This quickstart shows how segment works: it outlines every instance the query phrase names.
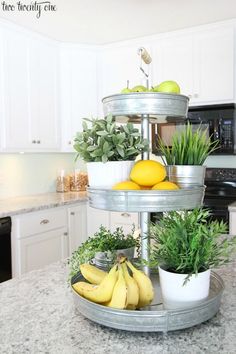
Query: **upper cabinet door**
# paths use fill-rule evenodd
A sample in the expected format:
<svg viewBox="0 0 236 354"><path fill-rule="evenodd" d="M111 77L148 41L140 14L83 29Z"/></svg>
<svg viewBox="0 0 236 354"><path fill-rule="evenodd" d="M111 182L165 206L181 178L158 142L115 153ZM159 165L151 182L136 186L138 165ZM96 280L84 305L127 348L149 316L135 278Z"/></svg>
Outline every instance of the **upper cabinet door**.
<svg viewBox="0 0 236 354"><path fill-rule="evenodd" d="M29 44L28 39L15 32L4 30L2 47L3 51L3 68L2 72L4 76L3 79L3 106L4 110L3 123L3 128L4 132L3 137L3 149L6 150L12 151L20 149L29 149L31 145L32 139L30 128L30 118L29 85Z"/></svg>
<svg viewBox="0 0 236 354"><path fill-rule="evenodd" d="M153 52L153 81L154 87L164 81L170 80L175 81L179 84L182 94L189 96L193 95L193 41L192 36L188 35L182 35L180 36L166 37L159 40L154 43L152 52Z"/></svg>
<svg viewBox="0 0 236 354"><path fill-rule="evenodd" d="M59 149L60 145L59 137L59 122L60 124L58 107L59 101L58 93L59 95L59 50L57 44L46 40L32 40L30 43L30 94L31 116L31 129L33 138L36 142L38 150L50 150Z"/></svg>
<svg viewBox="0 0 236 354"><path fill-rule="evenodd" d="M234 42L234 29L231 25L230 27L221 26L210 30L205 30L194 34L194 96L194 101L198 103L214 103L219 101L222 102L232 102L234 99Z"/></svg>
<svg viewBox="0 0 236 354"><path fill-rule="evenodd" d="M77 132L82 130L82 118L97 118L97 53L95 49L85 47L85 48L74 46L66 46L61 49L60 61L61 65L61 101L60 105L62 124L62 151L73 151L73 140Z"/></svg>

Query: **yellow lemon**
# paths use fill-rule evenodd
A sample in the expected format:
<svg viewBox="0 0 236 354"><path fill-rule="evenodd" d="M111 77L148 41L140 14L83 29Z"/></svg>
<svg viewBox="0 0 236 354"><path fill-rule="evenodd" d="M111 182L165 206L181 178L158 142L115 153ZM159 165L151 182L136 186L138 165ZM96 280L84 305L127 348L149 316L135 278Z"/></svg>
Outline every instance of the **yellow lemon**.
<svg viewBox="0 0 236 354"><path fill-rule="evenodd" d="M131 171L130 175L130 179L134 182L142 186L152 186L164 180L166 176L166 170L164 166L160 163L156 161L152 160L142 160L137 162L136 162Z"/></svg>
<svg viewBox="0 0 236 354"><path fill-rule="evenodd" d="M175 184L175 183L168 181L165 181L161 182L157 184L156 184L151 188L154 190L175 190L179 189L178 185Z"/></svg>
<svg viewBox="0 0 236 354"><path fill-rule="evenodd" d="M139 190L141 189L139 185L131 181L122 181L124 182L120 182L116 184L111 188L114 190Z"/></svg>

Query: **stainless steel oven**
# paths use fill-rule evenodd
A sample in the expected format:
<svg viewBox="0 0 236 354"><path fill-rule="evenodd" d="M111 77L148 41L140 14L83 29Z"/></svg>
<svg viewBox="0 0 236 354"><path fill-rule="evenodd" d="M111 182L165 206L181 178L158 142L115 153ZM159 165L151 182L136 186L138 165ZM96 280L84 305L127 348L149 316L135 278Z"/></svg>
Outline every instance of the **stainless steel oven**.
<svg viewBox="0 0 236 354"><path fill-rule="evenodd" d="M225 104L223 105L217 105L194 107L189 108L188 117L186 121L174 123L162 123L152 124L152 152L155 154L159 154L158 147L158 139L160 136L167 146L171 146L171 138L175 133L184 129L187 121L189 121L192 125L193 129L199 129L207 130L208 137L209 135L213 141L218 139L219 143L219 148L213 152L217 154L231 155L236 154L236 111L235 104Z"/></svg>

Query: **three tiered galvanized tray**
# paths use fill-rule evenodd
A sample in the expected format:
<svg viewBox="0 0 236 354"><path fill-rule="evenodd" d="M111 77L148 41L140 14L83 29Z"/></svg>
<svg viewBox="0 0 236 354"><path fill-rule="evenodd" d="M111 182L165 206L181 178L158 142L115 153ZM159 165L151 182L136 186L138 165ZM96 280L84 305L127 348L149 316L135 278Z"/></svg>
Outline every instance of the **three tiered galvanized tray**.
<svg viewBox="0 0 236 354"><path fill-rule="evenodd" d="M74 298L76 306L83 315L93 321L106 326L119 329L144 332L153 331L168 331L181 329L193 326L209 319L215 315L219 309L222 292L224 287L222 279L215 273L211 273L210 290L208 298L193 306L173 310L165 309L162 303L158 274L151 273L146 265L143 270L151 277L155 291L155 297L150 306L139 310L118 310L91 302L82 297L73 290ZM128 191L104 189L88 188L89 203L91 207L106 210L128 212L139 212L141 231L141 258L149 261L149 251L148 226L150 219L150 212L160 212L191 209L202 205L205 189L204 185L172 191L145 190L135 191ZM149 92L112 95L103 99L105 116L111 114L119 120L126 121L141 122L141 130L143 138L149 139L149 123L154 120L158 122L182 120L186 118L189 98L178 94L166 94ZM84 278L80 273L72 279L72 284ZM141 158L145 160L149 159L149 153L145 152Z"/></svg>

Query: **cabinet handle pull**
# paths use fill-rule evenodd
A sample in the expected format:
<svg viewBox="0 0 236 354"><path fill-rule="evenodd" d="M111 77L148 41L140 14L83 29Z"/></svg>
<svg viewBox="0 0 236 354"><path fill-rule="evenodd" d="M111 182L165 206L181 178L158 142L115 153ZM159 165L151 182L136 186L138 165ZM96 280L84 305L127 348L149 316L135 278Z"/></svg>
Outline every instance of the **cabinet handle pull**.
<svg viewBox="0 0 236 354"><path fill-rule="evenodd" d="M68 232L64 232L63 236L64 234L64 236L68 236Z"/></svg>
<svg viewBox="0 0 236 354"><path fill-rule="evenodd" d="M37 144L40 144L41 143L40 140L37 140Z"/></svg>
<svg viewBox="0 0 236 354"><path fill-rule="evenodd" d="M45 224L49 223L49 220L48 219L44 219L42 220L41 220L40 224Z"/></svg>
<svg viewBox="0 0 236 354"><path fill-rule="evenodd" d="M71 212L70 215L74 216L75 214L75 212Z"/></svg>
<svg viewBox="0 0 236 354"><path fill-rule="evenodd" d="M71 145L71 141L69 141L68 144Z"/></svg>
<svg viewBox="0 0 236 354"><path fill-rule="evenodd" d="M121 216L125 217L129 217L132 216L128 213L122 213Z"/></svg>
<svg viewBox="0 0 236 354"><path fill-rule="evenodd" d="M32 143L35 144L36 142L36 140L32 140Z"/></svg>

